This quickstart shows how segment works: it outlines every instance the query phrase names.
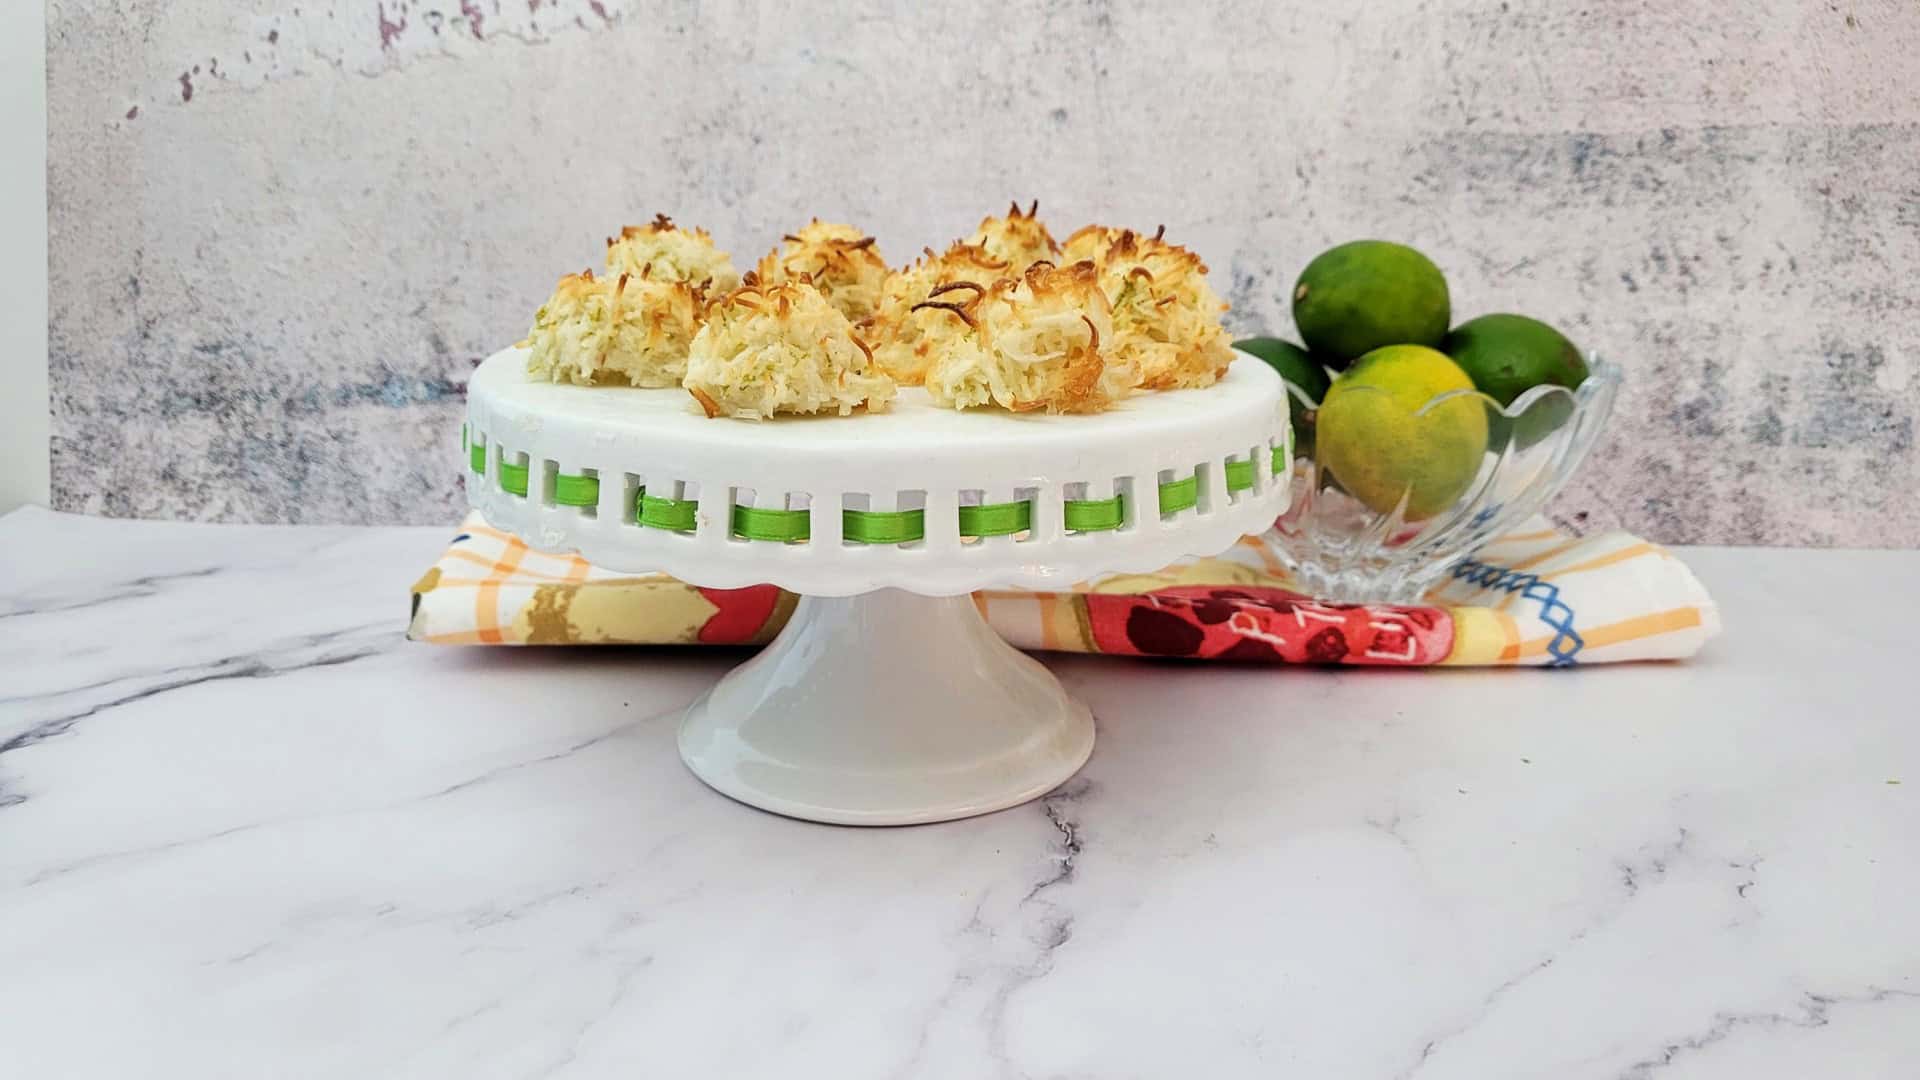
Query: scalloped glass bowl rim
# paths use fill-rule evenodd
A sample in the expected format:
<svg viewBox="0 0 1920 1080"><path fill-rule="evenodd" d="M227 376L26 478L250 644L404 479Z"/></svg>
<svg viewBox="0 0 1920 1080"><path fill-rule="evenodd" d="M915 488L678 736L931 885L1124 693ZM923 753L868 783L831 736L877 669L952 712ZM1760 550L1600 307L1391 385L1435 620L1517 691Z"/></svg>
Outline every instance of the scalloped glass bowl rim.
<svg viewBox="0 0 1920 1080"><path fill-rule="evenodd" d="M1602 386L1618 387L1622 379L1619 367L1595 354L1588 354L1588 375L1576 389L1552 384L1543 384L1530 388L1515 398L1511 405L1502 405L1497 399L1475 388L1464 388L1447 391L1427 399L1412 415L1422 417L1446 403L1457 399L1479 398L1489 410L1512 420L1520 419L1540 402L1555 397L1563 397L1574 404L1593 397ZM1282 380L1288 393L1308 410L1318 410L1322 403L1283 375ZM1369 385L1351 387L1350 393L1390 394L1389 390Z"/></svg>

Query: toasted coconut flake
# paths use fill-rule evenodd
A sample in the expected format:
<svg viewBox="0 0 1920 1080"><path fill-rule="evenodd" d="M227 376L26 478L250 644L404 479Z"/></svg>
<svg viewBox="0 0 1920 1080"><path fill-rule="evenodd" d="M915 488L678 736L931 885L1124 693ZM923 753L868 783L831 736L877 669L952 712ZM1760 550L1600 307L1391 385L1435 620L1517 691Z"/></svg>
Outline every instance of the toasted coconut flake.
<svg viewBox="0 0 1920 1080"><path fill-rule="evenodd" d="M970 327L975 325L972 317L963 305L955 303L929 300L913 306L910 310L917 311L928 309L936 309L946 311L951 313L959 318Z"/></svg>
<svg viewBox="0 0 1920 1080"><path fill-rule="evenodd" d="M718 418L721 414L719 403L711 396L697 387L688 387L689 392L702 408L707 418Z"/></svg>
<svg viewBox="0 0 1920 1080"><path fill-rule="evenodd" d="M957 241L945 256L954 268L965 266L987 271L998 272L1009 270L1011 265L1008 260L993 257L984 247Z"/></svg>
<svg viewBox="0 0 1920 1080"><path fill-rule="evenodd" d="M934 287L929 291L928 296L940 296L952 291L961 290L971 290L976 299L985 294L986 288L981 284L970 281L950 281Z"/></svg>
<svg viewBox="0 0 1920 1080"><path fill-rule="evenodd" d="M985 217L967 243L980 249L992 260L1006 264L1006 268L1016 274L1023 273L1034 261L1057 258L1062 250L1037 217L1037 199L1031 208L1023 214L1017 202L1011 205L1006 217Z"/></svg>
<svg viewBox="0 0 1920 1080"><path fill-rule="evenodd" d="M1125 230L1101 225L1089 225L1081 228L1069 236L1063 248L1064 257L1071 261L1092 260L1098 265L1103 264L1109 249Z"/></svg>

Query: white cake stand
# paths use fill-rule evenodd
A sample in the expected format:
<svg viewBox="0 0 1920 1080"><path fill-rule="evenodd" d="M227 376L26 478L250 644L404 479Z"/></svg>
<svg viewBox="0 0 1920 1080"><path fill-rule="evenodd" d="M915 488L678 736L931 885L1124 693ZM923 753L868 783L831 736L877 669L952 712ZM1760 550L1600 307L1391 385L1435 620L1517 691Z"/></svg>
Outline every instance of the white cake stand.
<svg viewBox="0 0 1920 1080"><path fill-rule="evenodd" d="M1185 555L1212 555L1269 526L1286 506L1291 437L1281 379L1263 363L1239 362L1215 388L1139 395L1098 416L1062 416L940 409L912 387L886 413L749 422L706 418L684 391L576 387L529 380L518 348L490 357L469 383L470 501L493 524L548 552L573 552L609 570L666 572L697 586L727 588L772 582L803 597L783 632L686 711L678 740L685 763L705 782L735 799L788 816L844 824L887 825L938 821L984 813L1034 799L1074 774L1092 752L1093 718L1043 666L1002 642L965 594L990 586L1058 590L1105 572L1152 572Z"/></svg>

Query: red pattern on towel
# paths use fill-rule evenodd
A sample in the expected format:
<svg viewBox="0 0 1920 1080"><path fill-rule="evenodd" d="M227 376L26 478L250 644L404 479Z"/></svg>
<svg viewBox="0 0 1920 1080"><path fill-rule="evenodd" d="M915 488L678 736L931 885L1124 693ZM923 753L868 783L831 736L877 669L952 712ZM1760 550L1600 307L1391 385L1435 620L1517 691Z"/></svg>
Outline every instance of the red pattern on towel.
<svg viewBox="0 0 1920 1080"><path fill-rule="evenodd" d="M1416 666L1441 662L1451 654L1454 626L1442 608L1326 604L1286 590L1260 587L1201 587L1169 587L1145 594L1087 594L1085 600L1096 646L1102 653L1292 663Z"/></svg>

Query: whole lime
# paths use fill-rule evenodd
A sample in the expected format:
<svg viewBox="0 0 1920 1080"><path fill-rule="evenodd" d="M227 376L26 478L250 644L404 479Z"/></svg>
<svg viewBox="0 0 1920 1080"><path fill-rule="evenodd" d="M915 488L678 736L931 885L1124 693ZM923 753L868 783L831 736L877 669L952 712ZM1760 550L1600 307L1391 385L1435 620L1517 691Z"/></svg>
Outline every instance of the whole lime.
<svg viewBox="0 0 1920 1080"><path fill-rule="evenodd" d="M1235 342L1234 347L1259 358L1275 369L1290 386L1288 397L1291 422L1294 431L1296 456L1310 455L1314 445L1315 410L1326 394L1330 381L1325 368L1304 349L1284 340L1268 337L1254 337ZM1303 393L1311 403L1300 400Z"/></svg>
<svg viewBox="0 0 1920 1080"><path fill-rule="evenodd" d="M1581 352L1564 334L1546 323L1523 315L1501 313L1482 316L1461 324L1448 334L1442 347L1484 393L1506 406L1535 386L1552 385L1575 389L1586 379L1589 369ZM1522 448L1532 446L1571 417L1573 402L1564 395L1550 394L1530 405L1524 414L1511 420L1511 437ZM1495 443L1501 444L1503 432L1495 430Z"/></svg>
<svg viewBox="0 0 1920 1080"><path fill-rule="evenodd" d="M1465 372L1443 353L1420 345L1393 345L1364 354L1332 384L1317 414L1317 463L1336 478L1347 492L1376 513L1389 514L1404 503L1403 516L1408 521L1427 519L1451 507L1472 486L1480 470L1489 440L1485 400L1471 392L1433 404L1436 396L1475 388Z"/></svg>
<svg viewBox="0 0 1920 1080"><path fill-rule="evenodd" d="M1292 314L1307 349L1337 369L1366 353L1384 346L1397 344L1440 345L1450 321L1449 291L1444 275L1431 260L1411 247L1385 241L1365 240L1339 245L1315 257L1302 272L1293 291Z"/></svg>

